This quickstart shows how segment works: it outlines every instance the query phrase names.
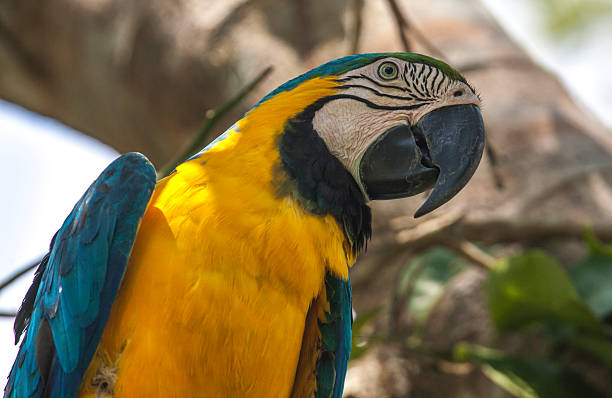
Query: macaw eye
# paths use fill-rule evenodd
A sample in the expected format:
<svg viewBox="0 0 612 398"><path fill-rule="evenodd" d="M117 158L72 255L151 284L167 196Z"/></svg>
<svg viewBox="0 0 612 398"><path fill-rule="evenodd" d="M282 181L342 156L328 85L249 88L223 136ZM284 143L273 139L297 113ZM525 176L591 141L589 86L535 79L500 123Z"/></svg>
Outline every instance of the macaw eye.
<svg viewBox="0 0 612 398"><path fill-rule="evenodd" d="M384 62L379 66L378 70L378 74L381 79L386 80L392 80L396 78L398 74L398 69L397 65L391 62Z"/></svg>

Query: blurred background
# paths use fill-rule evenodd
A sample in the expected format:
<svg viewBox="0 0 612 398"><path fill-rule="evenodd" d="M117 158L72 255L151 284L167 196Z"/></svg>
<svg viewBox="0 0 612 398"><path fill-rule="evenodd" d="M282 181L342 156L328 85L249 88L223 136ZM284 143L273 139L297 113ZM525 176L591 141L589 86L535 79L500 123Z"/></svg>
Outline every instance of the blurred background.
<svg viewBox="0 0 612 398"><path fill-rule="evenodd" d="M140 151L161 167L184 150L211 115L271 64L275 70L214 125L210 140L229 126L265 94L288 79L329 60L355 52L414 51L442 59L459 69L482 95L488 150L476 175L464 191L443 208L417 221L411 217L423 197L373 204L374 236L368 251L353 269L355 320L353 352L344 397L612 397L612 247L601 242L612 242L612 79L612 0L353 0L315 1L229 0L219 1L53 0L42 3L31 0L6 0L0 4L0 156L2 227L0 231L0 388L4 384L17 350L13 344L12 317L32 279L32 271L4 286L14 273L40 257L75 202L104 167L121 152Z"/></svg>

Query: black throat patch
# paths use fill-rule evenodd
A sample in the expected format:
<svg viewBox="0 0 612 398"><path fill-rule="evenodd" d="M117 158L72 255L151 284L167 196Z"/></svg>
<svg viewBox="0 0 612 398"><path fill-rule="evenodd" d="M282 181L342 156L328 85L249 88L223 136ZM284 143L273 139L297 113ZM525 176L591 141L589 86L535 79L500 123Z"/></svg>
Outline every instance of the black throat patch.
<svg viewBox="0 0 612 398"><path fill-rule="evenodd" d="M353 177L336 157L331 154L325 143L313 128L312 122L316 111L333 98L327 97L319 100L288 121L278 143L282 164L279 171L285 176L279 176L279 193L284 196L293 192L305 210L316 215L333 215L343 232L350 251L355 255L365 247L371 235L371 209L366 205L364 196Z"/></svg>

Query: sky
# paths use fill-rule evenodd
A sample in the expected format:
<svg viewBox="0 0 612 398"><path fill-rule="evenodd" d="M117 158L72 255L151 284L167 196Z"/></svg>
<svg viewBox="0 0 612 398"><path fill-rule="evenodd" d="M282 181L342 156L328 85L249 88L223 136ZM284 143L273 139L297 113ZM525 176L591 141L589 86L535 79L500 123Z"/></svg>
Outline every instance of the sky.
<svg viewBox="0 0 612 398"><path fill-rule="evenodd" d="M48 248L50 239L88 186L118 153L111 148L91 138L69 128L53 120L36 115L14 105L0 101L0 179L2 183L0 199L0 209L3 209L2 224L0 231L0 282L17 267L29 263L44 254ZM0 392L4 389L5 381L17 351L12 334L12 318L0 318ZM28 274L6 289L0 290L0 311L11 311L17 309L31 282L32 275Z"/></svg>
<svg viewBox="0 0 612 398"><path fill-rule="evenodd" d="M533 0L482 0L506 30L537 62L557 75L573 96L577 103L612 129L612 80L610 72L612 68L612 29L609 18L591 26L583 33L563 38L555 37L546 34L542 17L535 7Z"/></svg>
<svg viewBox="0 0 612 398"><path fill-rule="evenodd" d="M21 265L28 263L45 253L51 238L82 194L108 163L118 156L116 151L53 120L36 115L14 105L0 101L0 177L2 182L0 208L4 211L0 233L0 281ZM514 38L539 62L558 75L566 86L586 108L591 110L612 128L612 79L608 76L612 66L612 43L609 35L595 28L584 41L567 44L555 44L541 32L541 25L528 0L503 1L499 0L483 0ZM0 318L0 392L4 389L5 381L17 351L12 335L12 319ZM0 293L0 311L17 309L32 279L31 273Z"/></svg>

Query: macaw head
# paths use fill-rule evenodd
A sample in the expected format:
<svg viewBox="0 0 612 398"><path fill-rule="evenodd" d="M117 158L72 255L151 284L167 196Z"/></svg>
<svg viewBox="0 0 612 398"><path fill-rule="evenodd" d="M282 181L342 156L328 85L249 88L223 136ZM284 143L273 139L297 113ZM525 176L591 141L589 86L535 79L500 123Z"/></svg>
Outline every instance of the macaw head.
<svg viewBox="0 0 612 398"><path fill-rule="evenodd" d="M352 95L361 99L356 101L331 101L320 110L313 121L313 126L334 153L353 175L360 186L369 199L390 199L415 195L433 187L433 191L427 200L414 215L419 216L432 211L452 198L470 179L478 166L484 147L484 127L479 109L480 101L478 96L461 75L442 62L412 55L396 55L378 59L368 64L338 75L344 87L343 95ZM323 126L324 122L332 119L325 115L341 112L347 106L351 107L353 131L352 138L360 147L348 151L340 145L334 145L334 137L349 126ZM337 121L342 118L332 118Z"/></svg>
<svg viewBox="0 0 612 398"><path fill-rule="evenodd" d="M447 64L423 55L407 53L379 53L349 56L328 63L284 84L264 98L262 102L283 92L294 90L313 80L333 82L334 91L319 97L291 121L285 130L311 129L322 140L329 151L352 176L367 200L389 199L412 196L433 188L427 200L415 213L416 217L426 214L448 201L462 189L475 172L481 158L484 146L484 126L479 108L480 100L475 91L459 73ZM297 142L298 149L307 152L308 141ZM312 85L312 90L320 90L320 85ZM293 174L299 174L301 170L294 170Z"/></svg>
<svg viewBox="0 0 612 398"><path fill-rule="evenodd" d="M427 200L415 213L415 218L430 212L454 197L468 182L478 167L484 147L484 126L480 111L480 99L476 92L458 72L445 63L424 55L408 53L379 53L354 55L332 61L284 84L264 98L263 102L285 91L291 91L314 79L334 82L334 93L322 96L293 119L294 124L306 122L323 141L330 152L352 176L367 200L390 199L412 196L433 188Z"/></svg>

